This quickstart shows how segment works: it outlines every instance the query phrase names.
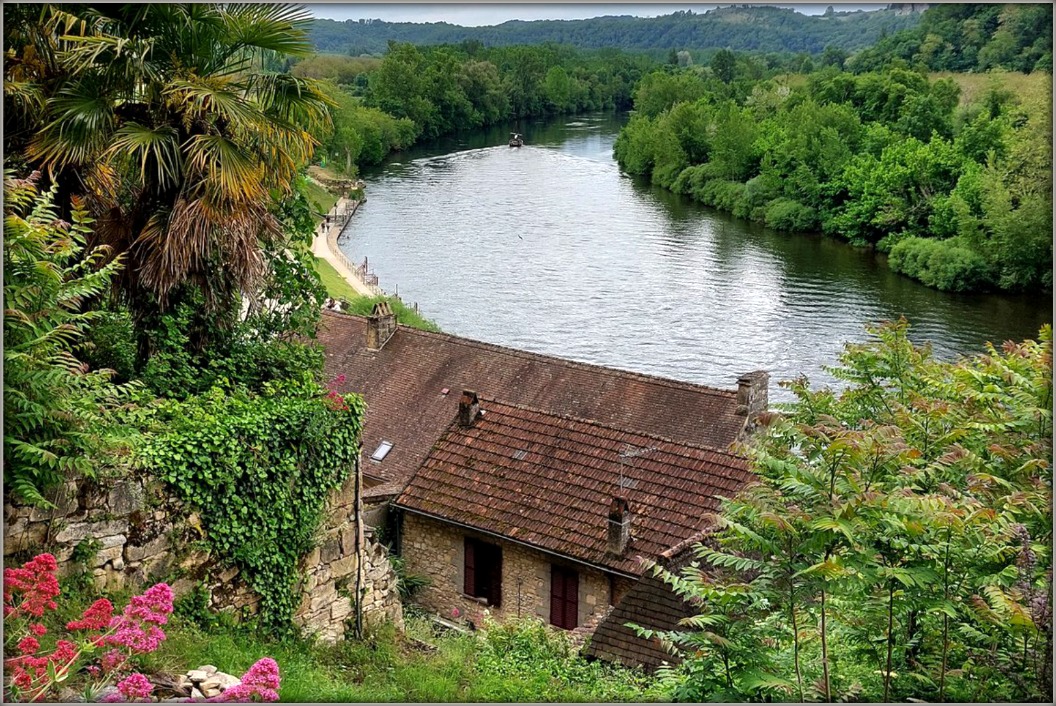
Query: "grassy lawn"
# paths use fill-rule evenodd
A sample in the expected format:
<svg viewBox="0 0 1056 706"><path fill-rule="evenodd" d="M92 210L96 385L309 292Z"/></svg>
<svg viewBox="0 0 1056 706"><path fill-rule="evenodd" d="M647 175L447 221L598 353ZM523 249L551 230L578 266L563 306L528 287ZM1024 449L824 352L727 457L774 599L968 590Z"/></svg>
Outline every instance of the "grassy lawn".
<svg viewBox="0 0 1056 706"><path fill-rule="evenodd" d="M1042 71L1030 74L1002 71L992 71L987 73L931 72L928 78L933 81L944 78L953 79L961 89L959 104L963 106L974 103L981 99L991 87L995 86L1003 90L1007 90L1018 96L1026 93L1044 91L1053 79Z"/></svg>
<svg viewBox="0 0 1056 706"><path fill-rule="evenodd" d="M343 299L351 301L361 296L337 271L330 263L323 259L317 257L315 260L316 269L329 296L335 299Z"/></svg>
<svg viewBox="0 0 1056 706"><path fill-rule="evenodd" d="M349 640L330 647L298 639L272 640L233 627L204 630L183 619L174 618L166 629L168 637L158 651L145 658L146 673L179 673L209 663L224 671L240 677L256 660L269 655L279 663L281 681L280 699L287 702L327 702L630 701L655 699L653 682L639 672L587 662L570 651L564 636L538 623L525 623L474 634L436 633L426 618L408 616L406 635L400 635L390 626L383 626L364 641Z"/></svg>
<svg viewBox="0 0 1056 706"><path fill-rule="evenodd" d="M306 187L308 198L313 210L313 218L317 223L323 221L323 215L329 212L338 201L338 196L325 189L314 182L308 181Z"/></svg>
<svg viewBox="0 0 1056 706"><path fill-rule="evenodd" d="M439 327L433 322L423 317L396 297L371 297L358 294L330 263L320 258L315 258L316 269L330 297L346 301L350 305L344 310L348 313L359 315L368 315L372 312L374 304L384 299L390 303L399 323L422 330L431 331L439 331Z"/></svg>

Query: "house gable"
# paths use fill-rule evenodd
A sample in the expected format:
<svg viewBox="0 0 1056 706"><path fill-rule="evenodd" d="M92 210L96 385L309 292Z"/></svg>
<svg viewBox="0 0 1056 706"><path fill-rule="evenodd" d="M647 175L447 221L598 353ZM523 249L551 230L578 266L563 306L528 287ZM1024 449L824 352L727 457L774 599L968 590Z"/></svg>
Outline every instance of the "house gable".
<svg viewBox="0 0 1056 706"><path fill-rule="evenodd" d="M378 350L368 350L366 343L372 319L325 311L317 335L326 352L326 372L332 377L345 376L337 391L362 393L367 403L363 435L363 449L370 455L385 441L393 445L383 461L364 460L363 470L367 480L366 499L395 496L423 463L431 447L450 422L453 402L464 386L474 388L482 397L495 398L561 415L596 421L613 427L662 436L673 441L724 449L734 442L745 427L750 411L734 390L723 390L526 352L444 334L424 332L402 326L373 335L371 341L386 339Z"/></svg>

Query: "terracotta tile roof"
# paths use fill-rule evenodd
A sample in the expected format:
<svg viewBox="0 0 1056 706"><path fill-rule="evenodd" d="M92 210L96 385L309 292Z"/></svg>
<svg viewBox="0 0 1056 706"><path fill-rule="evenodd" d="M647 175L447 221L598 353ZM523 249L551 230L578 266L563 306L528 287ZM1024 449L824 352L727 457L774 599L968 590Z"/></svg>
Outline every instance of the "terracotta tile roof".
<svg viewBox="0 0 1056 706"><path fill-rule="evenodd" d="M327 374L347 376L340 390L363 393L368 406L363 435L365 474L384 483L364 491L366 497L397 493L424 460L431 447L449 423L459 394L465 388L476 390L481 396L500 399L556 413L597 421L610 426L668 437L676 441L725 448L738 437L746 418L738 414L735 392L534 354L444 334L423 332L401 326L379 352L366 350L366 318L325 311L317 337L325 348ZM383 462L373 462L368 458L383 439L395 445Z"/></svg>
<svg viewBox="0 0 1056 706"><path fill-rule="evenodd" d="M661 579L647 571L600 623L593 633L584 651L584 655L630 666L640 665L651 671L664 662L675 664L681 660L657 639L646 639L638 635L628 624L633 623L644 628L659 631L670 631L676 629L680 620L695 614L695 610L685 602ZM692 551L685 550L676 561L663 560L663 564L670 570L677 571L692 559Z"/></svg>
<svg viewBox="0 0 1056 706"><path fill-rule="evenodd" d="M724 452L675 442L661 437L625 431L588 421L495 401L480 400L483 413L470 428L455 421L458 404L454 398L448 404L448 427L397 500L398 507L488 532L599 567L632 576L642 574L637 555L656 559L667 549L708 527L710 514L719 510L720 496L734 496L752 476L745 459ZM619 557L607 552L609 508L614 496L625 497L633 514L630 545Z"/></svg>

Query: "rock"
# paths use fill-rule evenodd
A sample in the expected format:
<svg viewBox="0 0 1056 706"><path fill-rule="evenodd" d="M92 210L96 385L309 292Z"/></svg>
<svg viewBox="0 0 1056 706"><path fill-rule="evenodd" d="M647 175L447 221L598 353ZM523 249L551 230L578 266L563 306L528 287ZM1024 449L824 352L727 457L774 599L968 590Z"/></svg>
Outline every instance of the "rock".
<svg viewBox="0 0 1056 706"><path fill-rule="evenodd" d="M112 561L122 560L123 556L123 546L110 546L112 547L98 550L94 556L93 560L89 562L89 565L95 567L101 567ZM122 567L123 569L123 560Z"/></svg>
<svg viewBox="0 0 1056 706"><path fill-rule="evenodd" d="M133 482L124 482L115 486L108 495L108 504L112 513L116 515L127 515L143 508L144 504L144 490L140 484Z"/></svg>
<svg viewBox="0 0 1056 706"><path fill-rule="evenodd" d="M27 518L19 517L14 523L5 527L4 536L4 556L18 552L31 549L35 550L40 548L44 543L45 536L47 532L47 526L44 522L30 523Z"/></svg>
<svg viewBox="0 0 1056 706"><path fill-rule="evenodd" d="M161 535L141 546L134 546L130 544L126 549L126 557L128 561L139 561L162 553L166 551L170 542L166 536Z"/></svg>
<svg viewBox="0 0 1056 706"><path fill-rule="evenodd" d="M190 681L197 684L207 679L210 675L202 670L189 670L186 675Z"/></svg>
<svg viewBox="0 0 1056 706"><path fill-rule="evenodd" d="M56 535L55 541L61 543L71 542L75 543L89 537L106 537L127 534L129 526L128 519L97 522L89 522L71 523Z"/></svg>
<svg viewBox="0 0 1056 706"><path fill-rule="evenodd" d="M205 697L203 693L197 688L192 688L191 693L191 698L196 699L204 699Z"/></svg>
<svg viewBox="0 0 1056 706"><path fill-rule="evenodd" d="M216 666L207 664L199 667L199 670L204 672L208 675L212 676L218 672L218 668Z"/></svg>

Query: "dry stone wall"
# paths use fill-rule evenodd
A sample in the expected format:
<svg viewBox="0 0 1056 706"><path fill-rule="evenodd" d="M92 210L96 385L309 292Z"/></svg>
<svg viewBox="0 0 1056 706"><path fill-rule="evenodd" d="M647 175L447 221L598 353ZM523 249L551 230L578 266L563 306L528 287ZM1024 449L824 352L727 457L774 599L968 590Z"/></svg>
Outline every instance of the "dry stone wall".
<svg viewBox="0 0 1056 706"><path fill-rule="evenodd" d="M430 577L432 583L417 594L414 600L428 610L449 619L457 608L459 616L474 621L478 621L486 609L492 617L500 620L515 617L535 617L549 623L551 566L558 559L515 543L507 542L483 535L469 534L482 540L500 545L502 549L502 598L500 607L487 606L482 600L464 595L464 539L469 531L408 512L404 514L401 548L408 572ZM620 598L632 581L617 576L611 582L608 575L580 564L568 563L579 575L578 625L588 625L608 610L611 601Z"/></svg>
<svg viewBox="0 0 1056 706"><path fill-rule="evenodd" d="M239 619L257 612L259 600L234 567L225 566L210 553L201 517L170 495L162 482L142 475L118 479L70 482L52 492L49 498L57 507L46 510L8 503L4 507L4 564L10 567L43 551L52 552L59 563L60 575L87 571L98 590L134 589L167 580L177 596L185 595L201 583L209 593L211 608L232 613ZM302 560L302 601L294 617L295 623L324 641L343 639L353 614L358 563L356 552L356 520L352 478L331 497L318 546ZM395 575L383 547L365 535L361 589L365 625L391 620L402 628L402 612Z"/></svg>

